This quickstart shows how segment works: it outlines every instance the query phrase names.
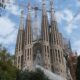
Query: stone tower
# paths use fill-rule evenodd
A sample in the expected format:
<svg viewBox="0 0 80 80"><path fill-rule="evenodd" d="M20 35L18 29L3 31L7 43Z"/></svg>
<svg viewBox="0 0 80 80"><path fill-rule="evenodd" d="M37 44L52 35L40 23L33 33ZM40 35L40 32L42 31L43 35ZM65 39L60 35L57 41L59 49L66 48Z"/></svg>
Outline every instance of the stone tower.
<svg viewBox="0 0 80 80"><path fill-rule="evenodd" d="M49 25L49 21L48 19L46 7L45 0L42 0L42 11L41 9L42 13L41 26L41 37L38 36L39 38L35 40L33 40L32 22L31 15L30 16L31 7L29 2L28 7L28 13L26 22L25 31L23 27L24 26L23 23L23 17L21 17L20 27L19 29L17 41L16 48L15 56L16 58L15 57L16 66L20 69L25 70L25 69L29 70L33 70L37 65L41 66L51 71L64 77L66 77L66 66L64 57L63 48L63 38L61 33L59 33L57 26L57 24L54 11L53 5L53 1L51 0L50 1L51 8L49 12L50 12L51 20L50 19L50 23ZM38 27L37 22L37 18L35 18L34 21L36 21L34 27ZM37 9L38 9L38 7L34 8Z"/></svg>
<svg viewBox="0 0 80 80"><path fill-rule="evenodd" d="M61 35L62 37L61 33L59 33L57 26L57 24L54 11L53 4L53 0L50 1L51 9L51 42L50 49L51 53L50 51L51 59L51 67L52 71L56 73L57 74L59 74L65 77L66 76L65 72L66 73L65 69L66 71L66 66L64 65L66 65L64 61L64 57L63 48L62 38Z"/></svg>
<svg viewBox="0 0 80 80"><path fill-rule="evenodd" d="M15 65L20 69L22 69L23 61L23 45L24 33L24 23L23 10L21 12L20 23L20 27L19 27L17 39L15 53Z"/></svg>
<svg viewBox="0 0 80 80"><path fill-rule="evenodd" d="M42 51L44 58L44 67L48 69L51 69L50 58L50 51L49 38L49 31L48 27L49 27L48 19L46 10L45 6L46 8L45 4L45 0L43 0L42 7L42 24L41 22L42 26L41 24L41 30L42 42L43 46L42 44L43 48L43 53Z"/></svg>
<svg viewBox="0 0 80 80"><path fill-rule="evenodd" d="M28 13L27 17L25 30L24 39L24 49L23 53L24 51L23 56L24 57L23 61L24 65L23 63L23 69L27 69L32 70L32 65L33 61L32 54L33 56L32 52L33 54L32 47L33 47L32 42L32 29L31 24L32 26L31 20L30 9L31 7L29 2L28 4Z"/></svg>

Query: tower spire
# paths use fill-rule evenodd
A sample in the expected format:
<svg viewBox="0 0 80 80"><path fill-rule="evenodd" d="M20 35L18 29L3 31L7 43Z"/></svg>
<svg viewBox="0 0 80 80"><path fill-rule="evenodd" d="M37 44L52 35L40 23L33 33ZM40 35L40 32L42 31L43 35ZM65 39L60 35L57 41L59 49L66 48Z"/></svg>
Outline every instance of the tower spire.
<svg viewBox="0 0 80 80"><path fill-rule="evenodd" d="M20 22L20 28L18 29L23 30L24 28L24 12L25 11L21 10Z"/></svg>
<svg viewBox="0 0 80 80"><path fill-rule="evenodd" d="M41 33L43 45L43 49L44 59L45 59L44 63L45 65L46 63L45 68L50 69L51 69L50 60L50 52L49 39L49 32L48 28L49 26L47 14L45 4L45 0L42 0L42 18L41 29Z"/></svg>
<svg viewBox="0 0 80 80"><path fill-rule="evenodd" d="M32 24L30 12L31 8L30 3L28 3L28 13L26 23L25 32L24 45L24 56L23 54L24 58L24 61L22 62L26 63L22 66L24 66L23 71L26 67L26 69L31 70L32 68L32 63L33 65L32 59L33 61L32 54L33 56L32 51Z"/></svg>
<svg viewBox="0 0 80 80"><path fill-rule="evenodd" d="M37 5L35 4L36 5L34 11L35 11L35 15L34 28L34 34L36 39L38 40L39 36L38 38L39 35L38 34L38 21L37 17L38 19L37 14ZM36 35L36 33L37 33L37 34Z"/></svg>
<svg viewBox="0 0 80 80"><path fill-rule="evenodd" d="M31 18L30 14L31 8L31 6L29 2L28 3L28 7L27 5L28 10L28 14L27 19L30 20Z"/></svg>
<svg viewBox="0 0 80 80"><path fill-rule="evenodd" d="M30 13L31 7L30 3L28 3L28 11L26 23L26 29L25 34L26 44L30 44L32 40L32 35L31 22L31 17Z"/></svg>
<svg viewBox="0 0 80 80"><path fill-rule="evenodd" d="M71 43L69 39L69 48L71 54L72 52Z"/></svg>
<svg viewBox="0 0 80 80"><path fill-rule="evenodd" d="M45 0L42 0L42 11L43 15L46 15L46 5Z"/></svg>
<svg viewBox="0 0 80 80"><path fill-rule="evenodd" d="M56 21L55 18L56 20L55 16L55 13L53 5L53 0L50 0L51 12L51 21Z"/></svg>
<svg viewBox="0 0 80 80"><path fill-rule="evenodd" d="M16 63L15 64L17 68L22 69L23 62L21 62L23 55L23 43L24 35L23 37L24 33L24 23L23 10L21 12L20 20L20 24L17 37L17 40L15 52L15 61Z"/></svg>
<svg viewBox="0 0 80 80"><path fill-rule="evenodd" d="M49 24L48 23L48 19L46 9L45 4L46 6L45 1L46 0L42 0L42 24L41 28L42 32L41 35L42 33L41 37L42 35L42 40L45 41L49 41L49 37L48 28Z"/></svg>
<svg viewBox="0 0 80 80"><path fill-rule="evenodd" d="M63 36L59 32L57 27L57 22L55 17L55 12L54 13L53 0L50 0L50 6L51 6L51 62L52 62L52 69L56 74L61 74L62 75L65 76L65 71L63 72L63 71L60 71L63 70L64 67L64 70L66 69L65 66L66 64L64 63L64 53L63 53L63 49L61 45L62 42L62 37L61 36ZM59 70L57 73L56 68ZM62 66L62 67L59 67L59 66ZM60 65L60 64L62 64ZM52 57L53 56L53 57Z"/></svg>

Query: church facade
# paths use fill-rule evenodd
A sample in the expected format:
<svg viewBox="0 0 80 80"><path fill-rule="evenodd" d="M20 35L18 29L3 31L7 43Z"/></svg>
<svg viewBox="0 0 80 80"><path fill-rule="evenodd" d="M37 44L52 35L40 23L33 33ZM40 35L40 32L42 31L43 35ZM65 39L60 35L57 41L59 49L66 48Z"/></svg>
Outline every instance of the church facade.
<svg viewBox="0 0 80 80"><path fill-rule="evenodd" d="M64 48L63 42L63 38L61 33L60 33L58 29L56 20L55 15L53 4L53 2L50 2L51 7L50 10L51 12L50 17L51 15L50 25L48 20L47 11L45 5L44 0L43 0L42 9L42 13L41 28L41 37L34 41L33 38L32 25L32 21L30 13L30 5L28 8L28 12L26 22L25 29L24 26L24 22L23 11L21 12L20 25L18 32L17 40L16 44L15 55L15 63L16 67L23 70L27 69L28 70L32 70L37 66L35 65L39 65L55 73L56 74L60 75L66 78L67 77L66 70L66 61L65 61L63 48Z"/></svg>

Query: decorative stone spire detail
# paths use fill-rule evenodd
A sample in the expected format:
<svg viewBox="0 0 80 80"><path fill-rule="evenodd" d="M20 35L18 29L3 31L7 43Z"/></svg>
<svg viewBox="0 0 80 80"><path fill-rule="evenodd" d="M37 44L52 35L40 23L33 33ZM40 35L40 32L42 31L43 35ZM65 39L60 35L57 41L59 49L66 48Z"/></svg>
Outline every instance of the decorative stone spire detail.
<svg viewBox="0 0 80 80"><path fill-rule="evenodd" d="M24 23L23 10L21 12L20 20L20 24L17 37L17 40L15 52L15 64L17 68L22 69L23 61L21 61L23 57L23 43L24 35L23 37L24 33Z"/></svg>
<svg viewBox="0 0 80 80"><path fill-rule="evenodd" d="M41 27L42 31L41 35L42 33L41 37L42 35L42 40L45 41L49 41L49 37L48 28L49 24L48 23L48 19L46 10L45 5L45 0L42 0L42 26Z"/></svg>
<svg viewBox="0 0 80 80"><path fill-rule="evenodd" d="M46 3L45 5L45 0L42 0L42 15L46 15L46 5L45 7Z"/></svg>
<svg viewBox="0 0 80 80"><path fill-rule="evenodd" d="M51 54L51 59L52 67L51 65L52 71L53 71L57 74L59 74L65 77L66 76L66 72L63 70L66 70L66 64L64 62L64 54L62 46L61 47L62 39L61 34L59 32L57 26L57 21L56 21L54 9L53 4L53 0L50 0L51 12L51 51L50 56ZM61 66L61 67L60 68L60 66ZM57 70L59 71L56 71Z"/></svg>
<svg viewBox="0 0 80 80"><path fill-rule="evenodd" d="M32 34L31 23L32 23L31 20L30 10L31 8L30 3L28 3L28 13L26 23L25 36L25 44L31 44L32 40Z"/></svg>
<svg viewBox="0 0 80 80"><path fill-rule="evenodd" d="M50 52L49 39L49 30L48 29L49 25L48 20L47 13L45 5L45 0L43 0L42 5L42 18L41 29L41 33L43 46L43 50L42 51L44 52L41 52L45 55L43 56L44 58L44 64L47 64L43 66L49 70L51 69L50 60Z"/></svg>
<svg viewBox="0 0 80 80"><path fill-rule="evenodd" d="M31 8L31 6L29 2L28 4L28 13L27 20L31 20L30 12Z"/></svg>
<svg viewBox="0 0 80 80"><path fill-rule="evenodd" d="M23 44L23 40L24 28L24 20L23 13L23 9L21 12L20 20L20 24L18 32L17 40L16 47L18 51L22 50Z"/></svg>
<svg viewBox="0 0 80 80"><path fill-rule="evenodd" d="M53 0L50 0L51 12L51 28L54 28L51 30L57 31L58 33L57 23L55 15L55 13L53 5Z"/></svg>
<svg viewBox="0 0 80 80"><path fill-rule="evenodd" d="M72 52L71 43L69 39L69 48L71 54Z"/></svg>
<svg viewBox="0 0 80 80"><path fill-rule="evenodd" d="M34 39L37 40L38 40L39 36L38 27L38 22L37 9L37 5L35 6L35 10L34 23ZM36 35L36 33L37 33L37 34Z"/></svg>
<svg viewBox="0 0 80 80"><path fill-rule="evenodd" d="M26 22L25 31L24 44L24 56L23 54L24 59L23 62L24 62L23 66L24 66L23 70L27 69L28 70L32 70L33 61L32 54L33 56L32 52L33 54L32 49L32 45L33 47L32 42L32 25L30 12L31 8L30 3L28 3L28 13Z"/></svg>
<svg viewBox="0 0 80 80"><path fill-rule="evenodd" d="M23 30L24 28L24 12L25 11L21 10L20 22L20 28L18 29Z"/></svg>
<svg viewBox="0 0 80 80"><path fill-rule="evenodd" d="M55 16L55 13L53 5L53 0L50 0L51 12L51 23L52 21L56 21L55 18L56 20Z"/></svg>

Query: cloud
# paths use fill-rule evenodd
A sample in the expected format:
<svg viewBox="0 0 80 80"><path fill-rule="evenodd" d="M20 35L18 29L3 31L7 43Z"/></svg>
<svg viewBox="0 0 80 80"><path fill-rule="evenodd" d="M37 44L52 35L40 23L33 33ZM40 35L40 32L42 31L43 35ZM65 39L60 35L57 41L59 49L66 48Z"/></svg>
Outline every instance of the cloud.
<svg viewBox="0 0 80 80"><path fill-rule="evenodd" d="M80 0L76 0L77 6L80 7Z"/></svg>
<svg viewBox="0 0 80 80"><path fill-rule="evenodd" d="M64 20L68 22L69 22L73 19L73 15L71 11L72 10L66 9L65 10L59 11L58 11L55 13L57 21L60 23L63 19Z"/></svg>
<svg viewBox="0 0 80 80"><path fill-rule="evenodd" d="M80 24L80 14L76 15L78 16L73 16L72 20L69 22L68 21L68 26L66 28L67 33L70 34L75 30L79 28L78 24L79 26Z"/></svg>
<svg viewBox="0 0 80 80"><path fill-rule="evenodd" d="M71 10L67 9L66 9L63 11L64 15L64 20L67 20L65 21L70 22L73 18L73 14Z"/></svg>
<svg viewBox="0 0 80 80"><path fill-rule="evenodd" d="M69 36L73 31L74 30L78 28L78 26L71 24L69 24L65 29L67 32Z"/></svg>
<svg viewBox="0 0 80 80"><path fill-rule="evenodd" d="M0 17L0 44L1 44L7 48L10 48L11 47L11 44L15 45L16 42L16 36L17 36L17 33L18 32L17 29L15 27L16 26L16 23L13 22L8 16ZM13 51L13 50L12 51ZM11 52L11 51L10 51ZM13 53L13 52L12 53Z"/></svg>
<svg viewBox="0 0 80 80"><path fill-rule="evenodd" d="M65 30L69 36L72 32L73 33L74 30L78 28L78 26L80 19L80 14L77 14L76 17L70 9L64 9L66 10L58 11L56 13L56 18L58 22L58 23L63 24L63 20L64 21L66 22L65 29Z"/></svg>
<svg viewBox="0 0 80 80"><path fill-rule="evenodd" d="M60 11L57 11L55 14L56 18L58 23L61 23L64 18L64 14Z"/></svg>
<svg viewBox="0 0 80 80"><path fill-rule="evenodd" d="M6 17L0 17L0 35L3 36L7 35L8 34L14 30L15 25L9 18L5 16Z"/></svg>
<svg viewBox="0 0 80 80"><path fill-rule="evenodd" d="M67 24L65 28L66 32L69 34L71 34L72 33L75 28L76 30L76 27L73 23L72 21L74 17L71 10L67 9L65 10L64 11L64 20L65 20Z"/></svg>
<svg viewBox="0 0 80 80"><path fill-rule="evenodd" d="M7 11L8 11L14 15L20 15L20 10L19 6L15 0L9 0L9 2L7 2L6 7Z"/></svg>

